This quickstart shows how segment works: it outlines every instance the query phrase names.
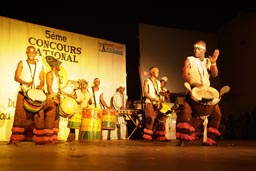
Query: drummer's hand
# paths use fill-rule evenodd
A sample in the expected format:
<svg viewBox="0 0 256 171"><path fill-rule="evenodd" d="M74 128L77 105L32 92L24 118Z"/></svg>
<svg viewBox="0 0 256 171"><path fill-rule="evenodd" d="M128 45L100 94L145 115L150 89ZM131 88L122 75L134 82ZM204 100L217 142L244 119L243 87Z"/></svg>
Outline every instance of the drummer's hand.
<svg viewBox="0 0 256 171"><path fill-rule="evenodd" d="M209 58L211 62L211 63L215 63L217 61L219 54L219 50L217 49L215 49L213 55L211 56L209 56Z"/></svg>
<svg viewBox="0 0 256 171"><path fill-rule="evenodd" d="M204 86L200 83L191 83L191 87L199 87Z"/></svg>
<svg viewBox="0 0 256 171"><path fill-rule="evenodd" d="M39 85L35 88L42 90L43 90L44 87Z"/></svg>
<svg viewBox="0 0 256 171"><path fill-rule="evenodd" d="M58 99L54 99L54 103L58 105L60 104L60 101Z"/></svg>
<svg viewBox="0 0 256 171"><path fill-rule="evenodd" d="M29 87L33 85L33 81L28 82L22 83L25 85Z"/></svg>
<svg viewBox="0 0 256 171"><path fill-rule="evenodd" d="M89 105L92 105L92 101L91 98L88 102Z"/></svg>

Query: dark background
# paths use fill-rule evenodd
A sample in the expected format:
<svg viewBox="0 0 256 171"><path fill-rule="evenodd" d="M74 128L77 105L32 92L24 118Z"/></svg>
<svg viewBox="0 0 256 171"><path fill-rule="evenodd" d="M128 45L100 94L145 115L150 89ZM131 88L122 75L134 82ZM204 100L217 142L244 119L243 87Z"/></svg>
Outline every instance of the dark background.
<svg viewBox="0 0 256 171"><path fill-rule="evenodd" d="M149 24L158 26L182 29L186 29L205 32L215 32L225 24L231 20L242 11L255 11L255 7L254 3L249 3L245 1L241 2L235 2L231 5L225 6L216 1L211 4L209 1L207 7L202 7L203 4L199 1L195 2L192 5L184 3L188 6L175 7L169 3L166 3L146 1L146 3L141 2L141 4L136 3L114 2L116 3L104 2L96 2L92 4L70 2L69 4L57 4L53 5L52 3L44 4L27 3L11 1L7 1L7 5L1 7L1 12L3 16L45 26L94 37L105 39L116 42L121 43L126 45L127 91L130 101L141 99L141 84L138 70L140 53L139 49L138 28L139 24Z"/></svg>

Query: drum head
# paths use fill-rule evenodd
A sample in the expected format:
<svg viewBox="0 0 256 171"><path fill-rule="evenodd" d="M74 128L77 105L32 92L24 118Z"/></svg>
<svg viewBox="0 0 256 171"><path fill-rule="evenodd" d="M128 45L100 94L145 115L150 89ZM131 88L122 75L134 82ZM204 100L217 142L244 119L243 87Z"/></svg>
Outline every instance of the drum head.
<svg viewBox="0 0 256 171"><path fill-rule="evenodd" d="M72 98L70 97L65 97L61 102L60 107L64 114L68 115L72 115L75 114L76 110L77 110L78 106L77 102Z"/></svg>
<svg viewBox="0 0 256 171"><path fill-rule="evenodd" d="M215 88L207 86L203 86L199 87L194 87L191 92L191 96L194 101L198 102L203 104L210 105L218 103L220 98L219 97L219 93Z"/></svg>
<svg viewBox="0 0 256 171"><path fill-rule="evenodd" d="M38 101L42 102L46 100L46 96L44 92L42 91L44 90L36 89L31 89L27 91L27 94L28 98L29 98L34 101Z"/></svg>

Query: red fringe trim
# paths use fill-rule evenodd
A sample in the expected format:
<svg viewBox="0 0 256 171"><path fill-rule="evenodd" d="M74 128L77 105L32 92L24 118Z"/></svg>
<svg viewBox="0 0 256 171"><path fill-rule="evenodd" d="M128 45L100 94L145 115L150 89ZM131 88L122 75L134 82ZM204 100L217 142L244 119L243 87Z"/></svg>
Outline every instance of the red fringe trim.
<svg viewBox="0 0 256 171"><path fill-rule="evenodd" d="M38 142L51 142L51 137L47 136L43 136L39 137L35 135L33 137L33 141L37 143Z"/></svg>
<svg viewBox="0 0 256 171"><path fill-rule="evenodd" d="M179 123L177 124L177 128L183 129L187 129L191 132L195 131L195 128L192 126L190 126L192 125L186 122L182 122L184 123Z"/></svg>
<svg viewBox="0 0 256 171"><path fill-rule="evenodd" d="M204 143L205 143L211 146L214 145L216 145L216 142L212 139L207 137L207 141L205 142ZM204 138L200 139L203 143L203 140L203 139Z"/></svg>
<svg viewBox="0 0 256 171"><path fill-rule="evenodd" d="M39 135L44 135L51 134L49 135L53 134L53 130L49 129L43 129L37 130L39 129L34 129L33 132L34 134Z"/></svg>
<svg viewBox="0 0 256 171"><path fill-rule="evenodd" d="M53 128L53 130L54 134L58 134L59 130L58 128Z"/></svg>
<svg viewBox="0 0 256 171"><path fill-rule="evenodd" d="M195 136L192 135L194 134L190 135L181 133L176 133L176 138L178 139L187 140L191 140L189 141L194 140L195 140Z"/></svg>
<svg viewBox="0 0 256 171"><path fill-rule="evenodd" d="M143 134L143 138L147 140L152 140L152 136L147 134Z"/></svg>
<svg viewBox="0 0 256 171"><path fill-rule="evenodd" d="M13 133L24 133L25 130L24 127L13 127L12 130Z"/></svg>
<svg viewBox="0 0 256 171"><path fill-rule="evenodd" d="M222 135L221 134L218 130L218 129L212 127L208 127L210 128L207 128L207 132L216 134L218 136Z"/></svg>
<svg viewBox="0 0 256 171"><path fill-rule="evenodd" d="M149 134L153 134L153 131L149 129L145 128L144 128L143 132Z"/></svg>
<svg viewBox="0 0 256 171"><path fill-rule="evenodd" d="M164 141L168 139L164 136L159 136L158 135L157 140Z"/></svg>
<svg viewBox="0 0 256 171"><path fill-rule="evenodd" d="M10 138L11 140L18 141L23 141L25 138L25 136L21 134L15 135L17 134L12 134Z"/></svg>
<svg viewBox="0 0 256 171"><path fill-rule="evenodd" d="M55 135L54 134L51 138L52 141L59 141L58 137Z"/></svg>
<svg viewBox="0 0 256 171"><path fill-rule="evenodd" d="M165 136L166 132L164 131L156 131L156 134L159 135Z"/></svg>

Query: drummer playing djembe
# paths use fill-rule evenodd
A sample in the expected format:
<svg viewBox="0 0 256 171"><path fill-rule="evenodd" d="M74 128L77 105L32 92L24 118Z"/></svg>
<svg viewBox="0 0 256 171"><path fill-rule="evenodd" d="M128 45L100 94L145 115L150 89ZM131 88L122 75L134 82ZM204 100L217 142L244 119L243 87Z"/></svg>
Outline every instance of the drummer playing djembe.
<svg viewBox="0 0 256 171"><path fill-rule="evenodd" d="M206 86L210 86L210 76L214 77L218 77L218 70L216 62L218 58L219 54L219 50L215 48L213 55L206 58L205 56L206 48L206 44L203 40L198 40L194 45L194 56L190 56L185 59L185 62L183 67L182 74L185 80L185 81L189 83L191 88L195 87ZM193 98L192 100L190 92L188 92L185 100L183 109L182 109L178 119L178 123L176 129L176 137L179 141L178 146L182 146L188 142L197 139L196 130L202 125L204 121L200 117L196 117L197 115L195 108L192 104ZM202 143L204 145L216 145L215 138L216 136L220 136L220 133L218 129L220 124L221 116L221 111L218 104L216 104L213 109L208 116L209 120L207 126L207 140Z"/></svg>
<svg viewBox="0 0 256 171"><path fill-rule="evenodd" d="M36 49L34 46L27 46L26 51L27 59L23 59L19 61L17 67L15 71L15 81L19 83L20 85L20 89L17 95L15 112L14 116L14 120L12 129L12 133L10 139L10 144L16 144L26 139L25 135L26 131L25 129L26 121L33 117L32 115L36 115L30 113L25 110L24 105L24 100L26 92L33 87L40 90L43 90L44 86L44 68L42 64L43 63L38 62L35 58L37 54Z"/></svg>

